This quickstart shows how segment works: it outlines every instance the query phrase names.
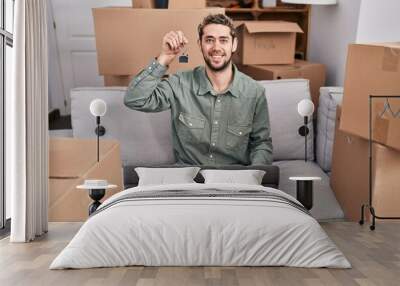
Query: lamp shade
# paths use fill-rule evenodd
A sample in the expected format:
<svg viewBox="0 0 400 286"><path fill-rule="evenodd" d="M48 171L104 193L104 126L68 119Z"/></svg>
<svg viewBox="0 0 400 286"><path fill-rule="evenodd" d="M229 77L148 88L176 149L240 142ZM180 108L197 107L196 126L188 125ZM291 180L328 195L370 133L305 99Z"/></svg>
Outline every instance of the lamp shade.
<svg viewBox="0 0 400 286"><path fill-rule="evenodd" d="M299 4L317 5L333 5L337 4L337 0L280 0L284 3Z"/></svg>
<svg viewBox="0 0 400 286"><path fill-rule="evenodd" d="M104 100L100 99L95 99L91 101L90 106L90 111L93 116L104 116L106 112L107 108L106 102Z"/></svg>
<svg viewBox="0 0 400 286"><path fill-rule="evenodd" d="M299 114L303 117L310 116L313 114L314 110L314 105L312 101L308 99L302 99L298 104L297 109Z"/></svg>

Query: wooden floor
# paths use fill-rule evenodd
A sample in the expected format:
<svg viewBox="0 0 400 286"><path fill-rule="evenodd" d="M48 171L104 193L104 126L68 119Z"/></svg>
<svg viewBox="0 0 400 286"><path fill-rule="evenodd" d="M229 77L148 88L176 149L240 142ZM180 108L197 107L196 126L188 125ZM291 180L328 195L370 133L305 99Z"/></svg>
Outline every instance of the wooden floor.
<svg viewBox="0 0 400 286"><path fill-rule="evenodd" d="M385 222L378 223L375 232L370 231L367 225L361 226L355 223L345 222L338 222L322 223L323 227L331 238L344 253L352 264L353 268L348 270L332 269L314 269L279 267L132 267L77 270L48 270L49 265L54 258L59 253L80 227L81 223L51 223L49 234L29 244L10 244L8 238L0 241L0 286L35 285L53 285L57 286L66 285L70 286L81 285L133 285L142 286L165 285L169 286L190 285L224 285L228 286L243 285L252 285L256 286L267 285L362 285L380 285L385 286L400 285L400 222Z"/></svg>

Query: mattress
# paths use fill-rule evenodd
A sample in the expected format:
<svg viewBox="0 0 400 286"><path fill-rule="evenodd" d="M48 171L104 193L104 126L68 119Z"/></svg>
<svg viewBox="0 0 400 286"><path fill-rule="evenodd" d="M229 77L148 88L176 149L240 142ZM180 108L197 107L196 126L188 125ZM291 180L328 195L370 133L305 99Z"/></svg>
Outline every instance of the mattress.
<svg viewBox="0 0 400 286"><path fill-rule="evenodd" d="M134 265L157 266L279 266L349 268L350 264L342 253L330 239L313 217L292 197L276 189L260 186L232 184L193 184L162 185L135 187L116 194L105 201L96 212L84 224L72 240L51 264L50 269L105 267L113 267Z"/></svg>

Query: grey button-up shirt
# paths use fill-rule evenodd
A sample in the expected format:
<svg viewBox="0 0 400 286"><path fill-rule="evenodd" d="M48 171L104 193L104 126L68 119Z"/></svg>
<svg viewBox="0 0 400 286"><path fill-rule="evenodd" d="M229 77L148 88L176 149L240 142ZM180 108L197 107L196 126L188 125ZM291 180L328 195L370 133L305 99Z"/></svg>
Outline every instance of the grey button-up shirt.
<svg viewBox="0 0 400 286"><path fill-rule="evenodd" d="M171 108L174 152L177 163L200 165L227 165L231 164L254 165L272 164L272 146L267 103L263 87L255 81L241 72L234 65L234 78L228 89L221 94L214 91L203 66L190 71L179 72L166 78L162 78L167 68L154 60L150 65L140 72L130 83L124 101L125 105L129 108L146 112L159 112Z"/></svg>

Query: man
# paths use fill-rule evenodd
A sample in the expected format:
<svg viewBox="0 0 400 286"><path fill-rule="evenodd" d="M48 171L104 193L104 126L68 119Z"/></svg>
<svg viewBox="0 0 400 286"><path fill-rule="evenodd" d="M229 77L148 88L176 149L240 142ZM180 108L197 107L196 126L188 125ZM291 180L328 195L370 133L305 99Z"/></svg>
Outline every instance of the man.
<svg viewBox="0 0 400 286"><path fill-rule="evenodd" d="M172 31L163 36L161 52L158 58L136 76L130 84L124 101L126 106L132 109L148 112L158 112L171 108L174 153L178 163L201 165L226 165L230 164L255 165L272 164L272 143L270 135L269 121L267 104L263 88L252 79L240 72L232 63L232 54L236 51L238 43L234 27L231 19L222 14L208 15L198 27L199 37L198 43L206 63L205 67L197 67L191 71L178 72L167 79L162 79L169 65L184 48L188 41L181 31Z"/></svg>

